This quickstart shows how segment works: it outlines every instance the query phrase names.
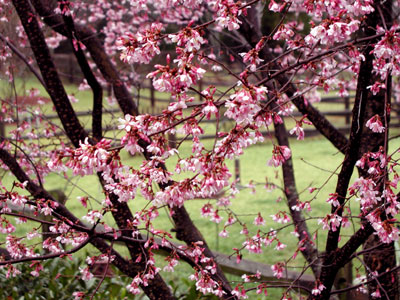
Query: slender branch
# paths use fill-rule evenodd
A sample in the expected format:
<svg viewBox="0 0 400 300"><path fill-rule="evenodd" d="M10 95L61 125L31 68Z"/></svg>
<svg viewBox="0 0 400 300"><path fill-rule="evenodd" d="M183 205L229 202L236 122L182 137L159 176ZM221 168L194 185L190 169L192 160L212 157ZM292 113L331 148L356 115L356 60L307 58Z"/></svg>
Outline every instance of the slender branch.
<svg viewBox="0 0 400 300"><path fill-rule="evenodd" d="M100 281L93 292L90 298L90 300L92 300L95 296L101 285L103 283L106 276L108 272L111 259L110 258L110 254L108 254L108 258L105 270ZM114 244L111 244L111 249L113 245Z"/></svg>
<svg viewBox="0 0 400 300"><path fill-rule="evenodd" d="M28 60L20 50L11 42L0 33L0 39L17 55L25 64L30 70L32 73L38 80L47 91L46 85L40 74L37 71L29 62Z"/></svg>
<svg viewBox="0 0 400 300"><path fill-rule="evenodd" d="M393 268L377 275L373 278L365 281L357 285L351 286L343 289L333 290L331 293L331 295L346 293L352 290L360 288L374 281L378 278L392 274L400 269L400 266L397 266Z"/></svg>
<svg viewBox="0 0 400 300"><path fill-rule="evenodd" d="M301 252L311 266L315 276L318 277L319 273L319 265L321 264L316 247L312 243L310 234L306 223L304 217L300 211L294 209L292 208L298 204L299 197L296 186L294 173L293 162L291 157L282 164L282 168L284 185L284 192L287 200L287 204L294 224L296 229L299 234L298 238L302 248ZM242 24L244 36L250 37L249 29L252 33L252 35L261 36L260 28L256 24L256 13L254 8L250 8L247 13L246 26ZM274 133L279 145L289 147L288 133L284 124L274 124L275 129ZM273 98L269 100L265 108L274 111L278 110L278 105L274 96ZM267 72L262 72L261 76L267 76ZM271 84L266 87L270 88Z"/></svg>
<svg viewBox="0 0 400 300"><path fill-rule="evenodd" d="M30 257L22 257L24 258L10 260L0 261L0 266L8 265L9 264L13 264L32 261L41 261L65 256L76 252L80 250L90 243L93 238L89 236L88 238L77 246L68 251L56 253L53 253L45 255Z"/></svg>
<svg viewBox="0 0 400 300"><path fill-rule="evenodd" d="M292 158L290 158L282 164L282 169L284 185L284 192L287 199L287 203L296 231L299 235L298 239L301 244L301 251L308 263L312 263L311 268L316 278L319 276L321 260L318 256L318 251L313 243L306 223L303 214L295 209L293 208L298 204L299 198L295 181L294 170ZM279 145L289 147L289 143L288 134L284 123L280 124L275 124L274 122L275 129L274 133ZM277 106L272 102L271 107Z"/></svg>
<svg viewBox="0 0 400 300"><path fill-rule="evenodd" d="M294 84L291 83L285 72L278 72L273 75L278 82L280 86L289 85L285 92L289 98L293 98L292 102L303 115L307 115L307 117L321 134L325 136L336 148L342 152L344 152L347 145L347 138L339 131L315 108L311 104L306 102L303 96L295 97L297 90ZM238 31L246 40L251 47L254 48L261 38L261 34L254 29L254 24L244 22ZM259 57L265 61L271 63L271 68L281 70L281 68L274 59L274 55L270 52L268 48L264 46L259 53ZM272 76L268 76L258 82L257 84L263 84L269 82ZM289 66L291 69L295 68L296 64ZM296 63L300 65L300 61Z"/></svg>

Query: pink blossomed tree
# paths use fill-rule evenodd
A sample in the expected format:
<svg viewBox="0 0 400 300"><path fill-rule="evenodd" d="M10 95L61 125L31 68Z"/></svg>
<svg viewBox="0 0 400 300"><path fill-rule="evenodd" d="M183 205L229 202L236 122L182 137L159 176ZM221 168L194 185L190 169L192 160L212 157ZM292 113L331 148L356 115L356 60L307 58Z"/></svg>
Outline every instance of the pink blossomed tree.
<svg viewBox="0 0 400 300"><path fill-rule="evenodd" d="M0 184L0 243L5 249L0 257L0 266L7 270L7 276L18 276L20 262L31 262L32 276L41 276L41 262L59 257L66 259L87 250L89 254L85 264L80 267L81 279L93 279L91 266L99 262L114 266L131 280L126 289L133 294L145 293L149 299L175 299L175 295L163 277L183 263L191 267L190 279L201 294L227 299L247 299L277 287L285 289L280 299L327 299L362 289L372 298L399 299L395 244L398 239L398 166L397 149L389 149L389 128L392 94L398 97L400 66L400 29L396 18L400 10L397 1L351 0L312 1L308 0L249 1L219 0L130 0L110 1L0 0L0 58L3 75L13 84L15 66L24 64L39 81L50 97L60 122L50 121L39 107L22 106L15 97L1 100L2 123L14 123L1 137L0 158L3 169L12 174L13 184ZM304 124L313 125L344 157L331 179L337 181L327 200L330 209L323 215L312 215L319 187L311 188L308 195L300 197L296 187L289 136L305 139ZM288 206L280 212L266 202L264 208L254 207L252 223L247 224L232 207L240 189L228 166L250 146L263 142L272 144L272 153L265 154L265 168L281 169L283 196ZM288 258L274 260L271 267L277 282L263 280L260 272L244 275L240 281L228 281L209 245L184 206L193 199L203 202L200 213L211 222L225 224L219 236L228 238L229 232L239 231L241 236L229 254L238 264L247 253L272 253L288 248L279 235L282 229L291 227L293 241ZM80 100L67 93L61 80L50 48L56 48L61 41L67 41L84 78L81 87L89 89L93 96L90 123L83 125L71 103ZM45 188L47 178L59 173L72 184L75 177L82 177L101 183L102 199L93 199L83 190L78 199L83 216L68 207L71 200L64 205ZM345 136L314 107L321 93L336 92L344 98L351 90L355 91L350 132ZM140 114L133 91L146 80L151 80L154 90L168 95L171 103L161 114ZM103 91L107 86L113 90L109 100L117 103L124 117L111 120L121 133L114 138L104 134ZM340 288L334 284L339 271L353 260L361 261L360 280ZM298 278L291 281L286 280L287 261L303 259L302 273L312 274L315 282L310 286L302 285ZM213 85L197 88L202 78L214 78L221 72L235 84L222 92ZM210 147L203 143L205 124L216 119L215 138ZM165 228L156 223L162 214L167 214L173 225ZM154 253L161 250L168 254L161 264ZM180 151L183 143L191 142L191 154ZM276 224L272 229L265 227L267 214ZM85 292L76 291L75 299L91 298ZM129 164L131 156L142 157L139 164ZM219 126L222 118L230 120L230 128ZM284 122L294 118L294 128L286 129ZM342 234L343 227L353 227L351 234ZM39 229L45 225L51 234L46 236ZM146 205L136 205L137 198L145 199ZM177 136L176 144L168 143L171 135ZM303 116L293 118L294 108ZM30 90L30 96L35 98L38 90ZM30 115L29 119L18 118L23 114Z"/></svg>

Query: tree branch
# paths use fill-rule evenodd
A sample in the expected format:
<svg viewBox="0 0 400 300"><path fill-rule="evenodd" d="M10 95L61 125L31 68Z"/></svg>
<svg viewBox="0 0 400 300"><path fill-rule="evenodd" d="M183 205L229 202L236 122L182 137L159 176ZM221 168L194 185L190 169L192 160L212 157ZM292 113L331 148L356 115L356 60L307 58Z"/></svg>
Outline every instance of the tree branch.
<svg viewBox="0 0 400 300"><path fill-rule="evenodd" d="M285 92L289 98L295 97L291 101L303 115L307 115L307 117L313 124L319 132L323 135L340 151L344 154L347 144L347 138L334 127L320 112L309 103L306 102L303 96L294 97L297 90L294 84L289 82L291 80L283 73L275 77L280 86L287 86ZM248 17L245 20L243 16L243 22L238 32L242 35L250 46L250 47L254 48L261 39L261 32L255 28L255 24L252 23L252 19ZM271 62L271 68L278 70L282 68L274 61L274 56L267 47L263 47L259 54L260 58L267 62ZM248 11L250 11L254 8L249 8Z"/></svg>
<svg viewBox="0 0 400 300"><path fill-rule="evenodd" d="M67 33L72 46L73 51L84 76L86 79L88 84L91 88L93 93L93 100L92 123L92 127L93 137L96 142L100 141L102 137L102 107L103 93L102 88L92 71L85 55L80 44L82 42L76 40L76 31L74 21L70 15L64 15L63 18L66 25Z"/></svg>
<svg viewBox="0 0 400 300"><path fill-rule="evenodd" d="M296 186L292 158L290 158L282 164L282 168L284 185L284 192L287 200L287 204L295 227L299 235L298 239L301 244L301 252L306 259L306 260L310 265L317 279L319 275L321 262L318 256L318 251L312 242L306 222L301 212L292 208L298 204L299 197ZM245 36L249 35L246 30L251 29L253 35L261 36L261 31L258 25L257 18L257 13L254 7L247 9L247 17L242 27L245 26L244 32ZM284 124L274 123L275 130L274 133L279 145L289 147L288 133ZM274 111L278 110L278 106L275 101L270 101L269 108ZM261 76L266 77L267 73L262 71ZM273 84L269 84L268 87L271 88Z"/></svg>
<svg viewBox="0 0 400 300"><path fill-rule="evenodd" d="M38 80L47 91L46 85L41 76L37 71L29 62L28 60L21 51L19 51L17 47L0 33L0 38L16 55L22 60L32 73Z"/></svg>
<svg viewBox="0 0 400 300"><path fill-rule="evenodd" d="M117 70L105 52L104 48L101 41L93 32L93 31L86 26L82 26L75 24L75 31L77 39L85 45L91 56L105 79L113 88L114 94L120 107L124 114L136 115L138 114L138 110L133 100L130 92L126 87L126 86L120 78ZM42 0L30 0L39 15L43 18L44 22L54 30L60 34L68 37L68 30L61 15L54 14L52 5L48 5Z"/></svg>
<svg viewBox="0 0 400 300"><path fill-rule="evenodd" d="M25 0L14 0L13 3L29 40L33 52L45 83L50 96L55 106L60 119L69 138L76 147L79 147L79 142L84 140L87 135L76 116L63 86L60 80L46 43L43 34L37 21L30 6Z"/></svg>

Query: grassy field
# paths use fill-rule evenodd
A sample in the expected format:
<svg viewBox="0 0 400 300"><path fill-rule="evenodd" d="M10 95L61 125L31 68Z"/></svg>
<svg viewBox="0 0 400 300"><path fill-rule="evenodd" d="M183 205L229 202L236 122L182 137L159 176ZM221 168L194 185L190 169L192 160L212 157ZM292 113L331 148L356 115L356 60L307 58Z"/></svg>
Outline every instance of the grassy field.
<svg viewBox="0 0 400 300"><path fill-rule="evenodd" d="M241 191L234 200L230 209L235 212L242 222L247 224L250 232L255 234L259 229L266 233L271 228L278 229L279 225L272 221L271 215L280 211L288 211L282 191L278 188L270 192L263 187L267 181L279 187L283 186L280 169L267 166L267 161L271 158L272 150L272 141L267 138L264 143L248 148L240 159L240 183ZM326 232L322 230L318 223L317 217L323 217L330 211L330 207L325 201L330 193L334 193L337 176L343 157L330 143L321 137L317 137L299 141L294 139L290 140L295 171L297 188L300 194L300 201L311 201L313 210L306 213L306 217L311 218L308 224L310 231L316 235L316 242L319 248L323 249L326 236ZM91 199L90 206L96 208L104 198L101 187L95 176L76 177L66 180L61 174L51 174L46 178L45 187L50 190L62 189L68 197L67 207L79 217L84 216L87 212L76 199L79 196L89 195ZM215 202L215 200L196 200L187 201L185 205L196 225L201 231L212 249L228 254L233 253L232 248L239 247L244 240L238 232L242 229L238 224L229 228L229 237L223 239L217 235L223 228L223 224L227 218L226 214L220 213L224 218L220 224L215 224L200 216L200 208L208 201ZM290 233L294 228L290 226L279 232L278 237L283 243L287 244L287 248L278 252L273 249L274 245L259 255L254 255L243 252L245 258L268 264L287 260L295 248L298 241ZM78 91L77 86L67 85L68 93L76 95L80 102L72 104L77 111L83 111L91 109L91 94L87 91ZM169 231L173 226L166 210L160 210L160 217L155 220L154 227ZM133 211L138 211L149 204L139 195L129 203ZM166 275L169 280L176 281L188 272L188 267L182 266L173 274ZM123 155L123 160L128 165L137 166L142 162L142 157L136 156ZM257 227L252 223L258 211L267 221L266 226ZM288 262L288 266L295 270L305 264L300 254L295 261ZM191 145L188 141L181 145L179 152L184 157L191 153ZM320 109L343 109L343 104L320 104ZM122 113L113 116L105 115L103 124L109 124L116 118L122 117ZM10 185L14 179L8 175L4 175L2 181L4 185ZM354 201L351 205L352 212L356 215L358 211L358 203ZM45 104L43 110L54 115L51 104ZM90 119L82 116L81 121L86 127L90 127ZM215 132L215 126L210 124L204 127L207 132ZM17 234L21 234L34 224L29 224L20 228ZM344 236L349 235L357 228L350 228L344 230ZM168 169L174 169L175 160L171 160L167 164ZM247 187L250 182L256 184L255 193ZM229 160L228 164L232 174L234 173L234 162ZM38 86L34 81L27 81L24 86ZM204 141L206 148L211 148L213 140ZM318 189L312 195L307 191L310 186ZM111 215L105 215L107 222L114 224ZM391 149L394 149L400 145L395 139ZM278 299L276 293L271 293L270 299ZM117 133L106 133L117 137L121 135ZM144 90L141 95L147 95L150 91ZM337 126L339 120L331 119ZM239 280L235 276L229 276L233 280ZM0 87L4 89L5 85L0 83ZM22 86L17 86L18 90L22 90ZM42 95L46 94L41 88Z"/></svg>

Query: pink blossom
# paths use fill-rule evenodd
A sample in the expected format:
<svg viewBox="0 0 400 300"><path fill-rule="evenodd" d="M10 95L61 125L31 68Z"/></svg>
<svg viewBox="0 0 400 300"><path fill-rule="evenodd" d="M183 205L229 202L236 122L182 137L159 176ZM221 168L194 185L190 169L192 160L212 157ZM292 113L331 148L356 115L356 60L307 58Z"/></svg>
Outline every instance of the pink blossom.
<svg viewBox="0 0 400 300"><path fill-rule="evenodd" d="M289 133L293 135L295 133L297 137L297 140L303 140L304 138L304 130L298 122L296 122L296 126L292 129L291 129Z"/></svg>
<svg viewBox="0 0 400 300"><path fill-rule="evenodd" d="M367 89L370 89L374 96L375 95L378 93L379 93L380 89L386 89L386 87L384 83L380 82L375 82L373 85L367 86Z"/></svg>
<svg viewBox="0 0 400 300"><path fill-rule="evenodd" d="M174 259L170 259L168 265L164 267L163 271L168 272L174 272L175 265L176 267L178 264L179 263L177 259L173 258Z"/></svg>
<svg viewBox="0 0 400 300"><path fill-rule="evenodd" d="M285 212L278 212L277 214L273 215L271 215L271 217L273 220L275 222L283 224L287 223L291 221L290 219Z"/></svg>
<svg viewBox="0 0 400 300"><path fill-rule="evenodd" d="M206 41L206 40L202 38L198 30L192 29L192 28L188 26L182 30L177 34L171 34L168 36L171 40L172 42L177 43L177 45L181 47L185 47L185 51L190 52L197 50L200 50L201 45L207 42Z"/></svg>
<svg viewBox="0 0 400 300"><path fill-rule="evenodd" d="M224 115L229 118L233 119L239 124L245 125L251 123L254 117L261 109L258 103L258 101L265 99L265 93L268 91L264 88L259 89L254 89L254 93L252 93L252 90L242 89L230 97L230 100L226 101L225 106L228 108Z"/></svg>
<svg viewBox="0 0 400 300"><path fill-rule="evenodd" d="M246 299L249 297L246 294L246 290L241 285L239 286L240 285L236 286L234 290L232 291L232 295L236 296L239 299Z"/></svg>
<svg viewBox="0 0 400 300"><path fill-rule="evenodd" d="M81 278L86 281L90 280L95 276L90 272L88 267L84 268L80 267L79 268L81 275L82 273Z"/></svg>
<svg viewBox="0 0 400 300"><path fill-rule="evenodd" d="M381 119L379 115L375 115L366 122L366 127L367 127L373 131L373 132L377 133L381 133L385 131L385 127L383 125L381 121Z"/></svg>
<svg viewBox="0 0 400 300"><path fill-rule="evenodd" d="M268 292L266 286L263 284L261 284L257 286L257 288L256 293L259 294L265 293L263 294L266 296L268 296Z"/></svg>
<svg viewBox="0 0 400 300"><path fill-rule="evenodd" d="M241 15L242 11L239 7L242 3L236 3L232 0L227 0L225 1L215 1L214 10L217 16L216 21L220 27L224 28L224 27L231 31L240 28L241 21L237 17Z"/></svg>
<svg viewBox="0 0 400 300"><path fill-rule="evenodd" d="M376 184L371 178L367 179L361 177L357 179L356 179L352 186L349 188L350 194L356 194L357 190L358 192L358 196L355 200L360 201L361 207L362 210L366 211L372 207L380 201L382 199L378 196L379 192L375 189L376 185Z"/></svg>
<svg viewBox="0 0 400 300"><path fill-rule="evenodd" d="M271 268L273 272L273 275L278 279L282 278L284 270L284 264L282 263L277 263L273 265L272 264Z"/></svg>
<svg viewBox="0 0 400 300"><path fill-rule="evenodd" d="M69 95L68 96L68 97L71 103L75 103L79 102L79 98L78 100L73 94Z"/></svg>
<svg viewBox="0 0 400 300"><path fill-rule="evenodd" d="M330 230L331 229L334 233L341 224L342 218L342 217L334 213L332 214L327 214L327 216L325 218L318 220L318 224L323 224L323 229L328 230Z"/></svg>
<svg viewBox="0 0 400 300"><path fill-rule="evenodd" d="M251 280L250 281L250 276L245 274L244 274L240 277L242 278L244 282L250 282Z"/></svg>
<svg viewBox="0 0 400 300"><path fill-rule="evenodd" d="M381 294L379 288L379 286L372 294L371 292L371 296L375 298L381 298Z"/></svg>
<svg viewBox="0 0 400 300"><path fill-rule="evenodd" d="M253 224L259 226L265 226L265 220L261 215L259 212L257 216L254 220Z"/></svg>
<svg viewBox="0 0 400 300"><path fill-rule="evenodd" d="M212 221L218 224L219 223L222 221L222 217L218 214L218 210L214 211L214 212L211 217L211 221Z"/></svg>
<svg viewBox="0 0 400 300"><path fill-rule="evenodd" d="M291 38L294 34L293 30L287 25L286 24L282 24L276 32L273 37L274 40L287 40Z"/></svg>
<svg viewBox="0 0 400 300"><path fill-rule="evenodd" d="M90 210L87 215L82 218L91 224L94 224L98 221L96 220L101 220L103 217L102 213L96 210Z"/></svg>
<svg viewBox="0 0 400 300"><path fill-rule="evenodd" d="M214 114L217 118L218 114L218 109L214 104L212 101L208 101L206 107L205 105L202 111L204 115L205 115L208 120L210 120L212 114Z"/></svg>
<svg viewBox="0 0 400 300"><path fill-rule="evenodd" d="M140 284L143 282L141 278L137 276L136 276L128 286L126 286L127 290L134 295L140 294L141 292L141 291L139 287L139 283Z"/></svg>
<svg viewBox="0 0 400 300"><path fill-rule="evenodd" d="M121 54L120 59L125 62L130 63L134 63L134 62L147 64L156 55L160 54L160 50L158 46L159 42L157 40L163 28L161 23L153 23L150 28L143 32L139 32L135 35L128 32L118 38L116 43L118 50L122 50Z"/></svg>
<svg viewBox="0 0 400 300"><path fill-rule="evenodd" d="M340 205L340 204L337 198L338 198L338 194L336 193L332 193L328 195L331 196L325 201L329 203L333 206L336 207Z"/></svg>
<svg viewBox="0 0 400 300"><path fill-rule="evenodd" d="M279 241L278 242L276 246L275 245L275 250L279 251L285 248L286 248L287 245L284 244Z"/></svg>
<svg viewBox="0 0 400 300"><path fill-rule="evenodd" d="M219 234L219 236L225 238L229 236L229 232L224 228Z"/></svg>
<svg viewBox="0 0 400 300"><path fill-rule="evenodd" d="M86 294L83 292L74 292L73 294L74 300L83 300Z"/></svg>
<svg viewBox="0 0 400 300"><path fill-rule="evenodd" d="M284 2L281 4L276 3L274 0L271 0L268 7L271 11L279 13L283 11L285 8L287 4L288 3Z"/></svg>
<svg viewBox="0 0 400 300"><path fill-rule="evenodd" d="M213 292L214 294L215 295L220 298L221 298L226 294L225 290L224 292L221 286L219 286L217 290L216 288Z"/></svg>
<svg viewBox="0 0 400 300"><path fill-rule="evenodd" d="M322 291L326 288L323 284L318 281L317 281L316 285L312 291L313 296L314 295L318 295L321 294Z"/></svg>
<svg viewBox="0 0 400 300"><path fill-rule="evenodd" d="M7 280L10 276L15 277L21 274L21 270L20 272L17 268L10 264L8 264L6 268L7 268L7 272L6 276Z"/></svg>
<svg viewBox="0 0 400 300"><path fill-rule="evenodd" d="M239 55L243 57L243 63L247 63L250 62L250 64L249 68L251 72L255 72L257 67L257 66L264 60L259 58L259 54L257 50L253 49L246 53L239 53Z"/></svg>
<svg viewBox="0 0 400 300"><path fill-rule="evenodd" d="M199 291L204 294L211 293L215 290L214 289L219 285L213 280L212 280L210 276L206 274L204 274L204 275L197 279L196 280L196 290L200 290Z"/></svg>
<svg viewBox="0 0 400 300"><path fill-rule="evenodd" d="M291 157L291 153L290 149L286 146L284 146L274 145L273 154L272 158L268 163L268 165L272 166L277 167L281 165L287 160Z"/></svg>
<svg viewBox="0 0 400 300"><path fill-rule="evenodd" d="M245 224L244 223L242 230L241 229L240 234L248 235L249 233L247 228Z"/></svg>

